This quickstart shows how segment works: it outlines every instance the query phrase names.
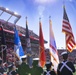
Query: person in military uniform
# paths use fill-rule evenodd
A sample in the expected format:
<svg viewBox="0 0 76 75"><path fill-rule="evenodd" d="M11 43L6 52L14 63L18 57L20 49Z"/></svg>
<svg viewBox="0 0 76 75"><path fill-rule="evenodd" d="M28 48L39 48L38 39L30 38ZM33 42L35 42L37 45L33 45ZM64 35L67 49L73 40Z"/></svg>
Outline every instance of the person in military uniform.
<svg viewBox="0 0 76 75"><path fill-rule="evenodd" d="M27 57L26 55L25 55L21 57L22 61L21 65L18 67L18 71L16 71L20 74L18 75L28 75L29 67L27 63L26 64L27 60L26 61Z"/></svg>
<svg viewBox="0 0 76 75"><path fill-rule="evenodd" d="M74 71L75 73L75 68L72 62L71 62L67 60L68 56L68 53L66 52L62 52L61 55L63 58L63 62L59 63L57 70L57 74L60 75L73 75Z"/></svg>
<svg viewBox="0 0 76 75"><path fill-rule="evenodd" d="M32 63L33 67L31 69L30 67L29 74L32 75L42 75L43 73L43 68L38 65L39 58L34 58L33 61L33 65Z"/></svg>
<svg viewBox="0 0 76 75"><path fill-rule="evenodd" d="M11 64L8 66L9 70L8 75L19 75L16 70L16 66L15 68L14 64Z"/></svg>
<svg viewBox="0 0 76 75"><path fill-rule="evenodd" d="M43 74L44 75L56 75L55 71L51 68L52 66L52 62L46 62L45 67L46 65L46 69Z"/></svg>
<svg viewBox="0 0 76 75"><path fill-rule="evenodd" d="M0 75L1 75L5 74L3 73L6 72L2 65L4 65L2 63L2 59L0 59Z"/></svg>

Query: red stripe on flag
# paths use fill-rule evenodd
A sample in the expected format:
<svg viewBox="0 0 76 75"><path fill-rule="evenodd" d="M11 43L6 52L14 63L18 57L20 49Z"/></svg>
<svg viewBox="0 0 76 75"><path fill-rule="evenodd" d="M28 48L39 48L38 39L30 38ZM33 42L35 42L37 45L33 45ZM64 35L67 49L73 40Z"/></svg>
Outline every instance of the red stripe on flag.
<svg viewBox="0 0 76 75"><path fill-rule="evenodd" d="M55 48L50 44L50 46L52 49L53 50L55 51L53 52L57 52Z"/></svg>
<svg viewBox="0 0 76 75"><path fill-rule="evenodd" d="M68 46L67 48L69 52L72 52L72 49Z"/></svg>
<svg viewBox="0 0 76 75"><path fill-rule="evenodd" d="M69 22L64 20L63 19L63 23L67 24L70 29L72 29Z"/></svg>
<svg viewBox="0 0 76 75"><path fill-rule="evenodd" d="M66 36L66 44L68 44L71 38L71 36Z"/></svg>

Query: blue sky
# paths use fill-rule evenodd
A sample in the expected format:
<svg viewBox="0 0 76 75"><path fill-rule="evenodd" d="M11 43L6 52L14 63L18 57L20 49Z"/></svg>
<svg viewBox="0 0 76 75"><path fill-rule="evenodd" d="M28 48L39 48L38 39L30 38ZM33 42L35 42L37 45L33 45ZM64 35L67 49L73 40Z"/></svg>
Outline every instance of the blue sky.
<svg viewBox="0 0 76 75"><path fill-rule="evenodd" d="M48 41L49 42L49 16L51 16L53 30L56 43L58 49L59 48L63 48L61 47L65 48L65 35L66 34L62 33L62 28L63 12L63 7L62 9L63 4L63 0L0 0L0 6L2 6L8 8L12 11L14 11L18 13L18 14L22 16L18 22L17 21L17 25L21 26L25 28L25 19L26 15L28 17L28 21L29 29L32 30L34 30L32 31L39 35L39 17L41 17L42 27L44 39ZM64 0L65 2L66 10L70 23L72 27L73 33L75 37L75 41L76 39L76 31L75 33L76 27L76 15L75 17L76 11L76 0ZM6 20L9 15L6 16L4 12L4 16L3 14L0 18L1 20L2 18ZM49 48L47 47L49 47L49 43L45 45L45 47ZM14 18L14 17L9 21L12 22L13 22Z"/></svg>

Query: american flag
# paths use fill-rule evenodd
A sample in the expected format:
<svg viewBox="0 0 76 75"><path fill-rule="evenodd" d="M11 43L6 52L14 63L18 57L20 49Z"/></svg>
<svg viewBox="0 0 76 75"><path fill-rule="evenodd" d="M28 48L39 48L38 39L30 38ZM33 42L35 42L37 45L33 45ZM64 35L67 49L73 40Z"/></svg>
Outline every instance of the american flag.
<svg viewBox="0 0 76 75"><path fill-rule="evenodd" d="M74 38L74 37L70 23L66 12L65 7L64 8L63 20L62 27L62 32L66 33L65 34L66 40L66 49L70 52L72 52L76 45Z"/></svg>

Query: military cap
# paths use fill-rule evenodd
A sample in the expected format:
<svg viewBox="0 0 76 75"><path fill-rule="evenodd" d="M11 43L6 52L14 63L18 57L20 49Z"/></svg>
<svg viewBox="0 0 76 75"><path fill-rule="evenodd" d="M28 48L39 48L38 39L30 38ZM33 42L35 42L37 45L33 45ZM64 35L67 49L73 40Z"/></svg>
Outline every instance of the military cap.
<svg viewBox="0 0 76 75"><path fill-rule="evenodd" d="M45 66L48 68L50 68L52 66L52 62L46 62Z"/></svg>
<svg viewBox="0 0 76 75"><path fill-rule="evenodd" d="M52 62L46 62L46 65L52 65Z"/></svg>
<svg viewBox="0 0 76 75"><path fill-rule="evenodd" d="M33 58L33 60L39 60L39 58Z"/></svg>
<svg viewBox="0 0 76 75"><path fill-rule="evenodd" d="M62 51L61 56L69 54L66 52L67 51L63 52Z"/></svg>
<svg viewBox="0 0 76 75"><path fill-rule="evenodd" d="M19 58L23 59L21 58L27 58L27 55L22 56Z"/></svg>

